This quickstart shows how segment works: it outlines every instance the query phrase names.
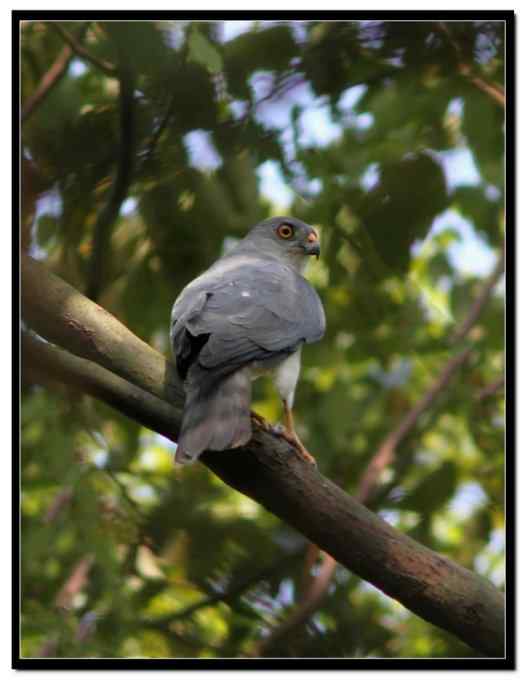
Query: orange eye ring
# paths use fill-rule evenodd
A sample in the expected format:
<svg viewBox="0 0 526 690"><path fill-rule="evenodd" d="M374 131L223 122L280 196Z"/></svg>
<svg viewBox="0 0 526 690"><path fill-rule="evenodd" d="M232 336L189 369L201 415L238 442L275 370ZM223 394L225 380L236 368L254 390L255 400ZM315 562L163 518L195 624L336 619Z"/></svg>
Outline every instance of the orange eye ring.
<svg viewBox="0 0 526 690"><path fill-rule="evenodd" d="M287 224L283 224L279 226L277 230L277 234L283 239L287 240L291 239L294 233L294 231L291 225Z"/></svg>

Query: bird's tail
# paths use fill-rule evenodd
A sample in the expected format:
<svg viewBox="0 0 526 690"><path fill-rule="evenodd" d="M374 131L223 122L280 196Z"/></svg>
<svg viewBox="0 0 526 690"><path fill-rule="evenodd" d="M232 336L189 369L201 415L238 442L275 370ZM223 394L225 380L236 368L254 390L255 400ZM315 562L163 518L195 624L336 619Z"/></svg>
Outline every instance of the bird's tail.
<svg viewBox="0 0 526 690"><path fill-rule="evenodd" d="M178 439L178 445L175 458L178 463L187 464L198 458L202 452L208 449L218 451L245 445L251 437L250 404L251 400L251 381L249 373L239 370L220 380L212 381L209 374L202 372L197 375L189 376L181 429Z"/></svg>

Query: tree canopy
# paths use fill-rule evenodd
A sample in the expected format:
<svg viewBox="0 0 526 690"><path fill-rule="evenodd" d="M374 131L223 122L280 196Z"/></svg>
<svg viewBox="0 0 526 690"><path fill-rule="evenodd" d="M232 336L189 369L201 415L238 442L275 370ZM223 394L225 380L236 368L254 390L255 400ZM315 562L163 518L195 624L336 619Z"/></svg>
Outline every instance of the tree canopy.
<svg viewBox="0 0 526 690"><path fill-rule="evenodd" d="M320 230L322 253L306 274L321 296L327 316L327 334L321 342L305 348L295 407L300 436L317 459L320 472L412 539L504 589L504 292L504 21L252 21L51 22L21 21L22 179L21 250L115 316L134 334L167 357L170 307L180 290L257 222L272 215L293 214ZM311 544L303 533L228 485L201 463L185 468L173 466L174 443L108 404L59 380L37 355L23 364L22 447L22 657L466 657L481 654L462 639L419 617ZM269 380L255 383L253 410L275 422L281 406ZM27 318L24 328L50 339L52 308L39 325ZM50 297L43 282L40 286L42 305Z"/></svg>

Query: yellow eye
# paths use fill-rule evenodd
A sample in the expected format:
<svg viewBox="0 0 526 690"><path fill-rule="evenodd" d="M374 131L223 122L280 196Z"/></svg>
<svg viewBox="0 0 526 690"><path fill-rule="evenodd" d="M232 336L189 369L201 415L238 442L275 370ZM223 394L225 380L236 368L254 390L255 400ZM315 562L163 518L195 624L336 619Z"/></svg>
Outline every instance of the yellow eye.
<svg viewBox="0 0 526 690"><path fill-rule="evenodd" d="M278 227L277 232L277 233L281 238L286 239L291 239L294 233L293 228L288 224L283 224Z"/></svg>

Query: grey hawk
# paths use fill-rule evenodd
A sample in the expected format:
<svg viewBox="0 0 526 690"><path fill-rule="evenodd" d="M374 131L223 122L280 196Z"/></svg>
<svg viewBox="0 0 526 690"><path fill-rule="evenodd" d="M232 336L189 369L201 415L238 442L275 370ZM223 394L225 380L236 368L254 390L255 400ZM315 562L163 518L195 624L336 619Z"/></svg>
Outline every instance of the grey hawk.
<svg viewBox="0 0 526 690"><path fill-rule="evenodd" d="M322 304L315 290L302 276L309 256L320 254L320 246L316 230L298 219L290 217L274 217L257 224L235 247L184 288L173 306L171 317L170 339L178 371L185 384L186 397L175 460L184 463L196 459L207 449L218 451L245 445L251 437L251 416L260 424L267 426L266 421L250 411L252 380L264 373L272 376L284 407L285 436L309 462L315 461L299 439L294 429L292 410L296 385L299 377L302 344L321 340L325 330L325 317Z"/></svg>

